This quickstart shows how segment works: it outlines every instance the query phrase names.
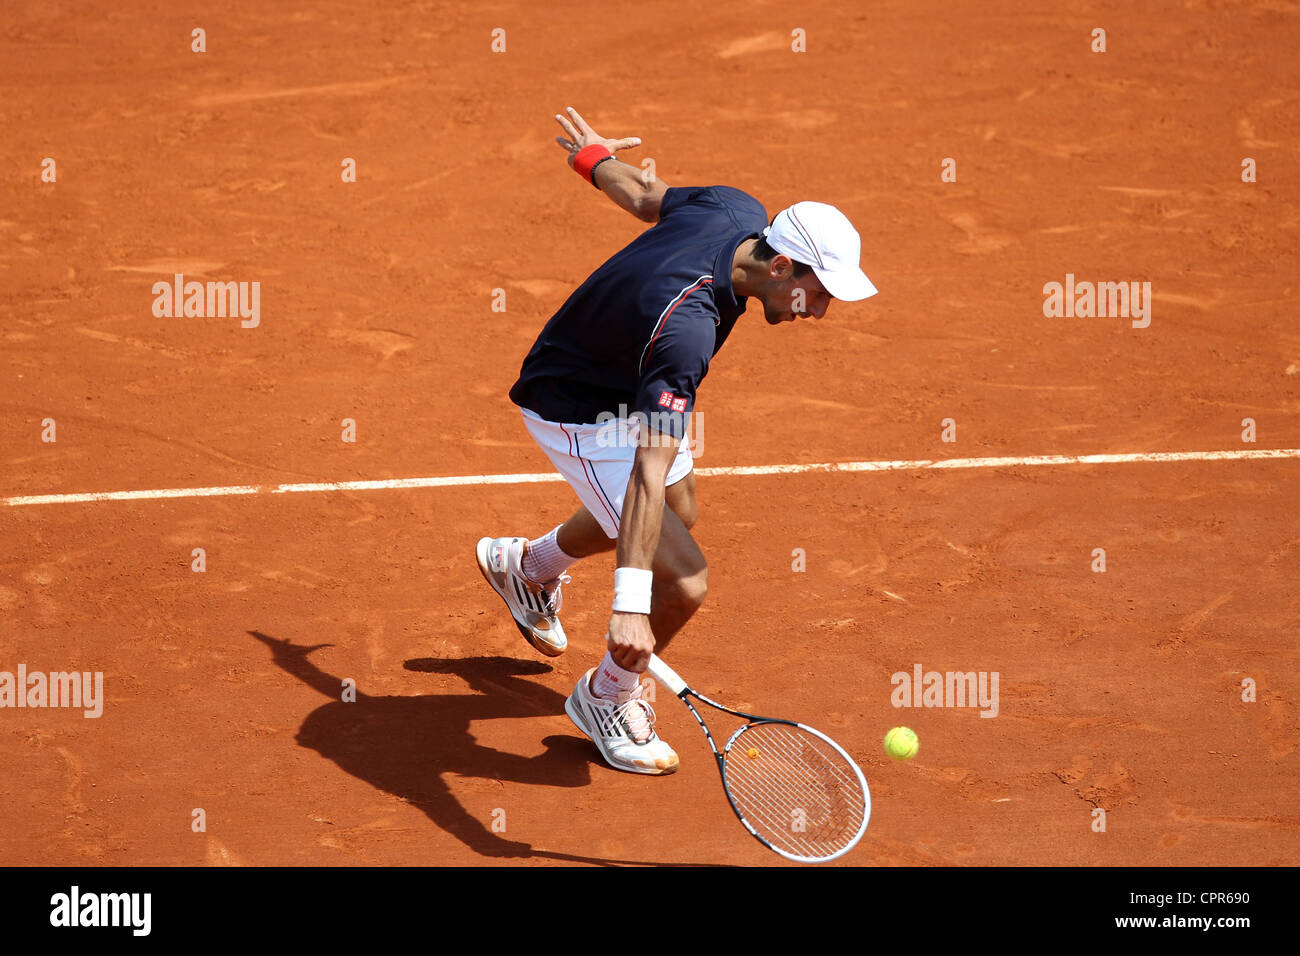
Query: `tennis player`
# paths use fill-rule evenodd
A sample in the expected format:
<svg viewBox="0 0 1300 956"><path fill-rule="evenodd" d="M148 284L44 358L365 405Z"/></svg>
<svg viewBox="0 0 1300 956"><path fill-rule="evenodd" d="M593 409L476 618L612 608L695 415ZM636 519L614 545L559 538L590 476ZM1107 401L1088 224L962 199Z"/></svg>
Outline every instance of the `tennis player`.
<svg viewBox="0 0 1300 956"><path fill-rule="evenodd" d="M857 302L877 292L859 266L860 236L840 210L818 202L798 202L771 219L756 198L729 186L673 188L614 157L615 152L641 145L640 138L602 138L571 108L556 117L570 167L631 215L653 225L596 270L549 320L526 357L509 397L521 409L524 425L582 502L570 519L538 538L485 537L476 545L479 569L506 604L521 634L543 655L558 656L568 645L559 617L568 569L580 559L616 548L614 595L603 661L582 676L566 704L566 712L614 768L644 774L669 774L679 766L676 752L656 734L654 708L642 696L641 678L652 652L662 650L703 603L707 589L707 562L690 533L698 515L688 429L700 382L751 298L758 301L770 326L793 321L802 314L823 318L832 299Z"/></svg>

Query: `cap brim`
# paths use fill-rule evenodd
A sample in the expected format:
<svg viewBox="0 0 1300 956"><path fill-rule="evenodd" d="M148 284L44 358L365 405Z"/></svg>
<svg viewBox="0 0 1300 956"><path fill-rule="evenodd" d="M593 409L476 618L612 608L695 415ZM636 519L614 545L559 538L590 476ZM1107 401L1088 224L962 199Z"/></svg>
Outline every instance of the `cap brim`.
<svg viewBox="0 0 1300 956"><path fill-rule="evenodd" d="M813 271L826 289L834 298L844 301L859 301L877 295L877 289L867 276L859 269L830 272L814 267Z"/></svg>

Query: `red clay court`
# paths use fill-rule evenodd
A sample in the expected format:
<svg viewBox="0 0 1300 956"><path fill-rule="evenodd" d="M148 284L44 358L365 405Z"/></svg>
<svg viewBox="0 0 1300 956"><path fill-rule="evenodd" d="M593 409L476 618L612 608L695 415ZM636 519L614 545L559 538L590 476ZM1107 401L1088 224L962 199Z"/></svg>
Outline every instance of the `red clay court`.
<svg viewBox="0 0 1300 956"><path fill-rule="evenodd" d="M660 692L661 731L682 756L678 774L652 780L612 772L563 714L563 698L603 650L614 555L581 563L565 593L569 654L544 662L523 641L473 563L481 535L541 535L574 510L564 484L483 479L550 471L505 395L543 322L591 271L644 228L566 170L552 115L571 104L605 135L636 136L669 185L734 184L775 212L802 198L837 204L857 224L878 297L780 328L742 317L700 392L699 542L711 565L709 602L671 646L671 664L707 695L823 728L858 758L873 790L871 828L842 865L1263 865L1300 863L1297 688L1300 661L1300 331L1297 297L1300 12L1294 3L1102 5L1085 11L1047 3L635 4L595 18L588 3L185 4L32 4L0 13L0 287L4 360L0 391L0 670L103 671L105 700L98 720L69 709L0 709L0 865L780 863L736 825L690 715ZM999 672L1000 712L892 706L891 674L924 670ZM260 320L155 316L153 284L179 273L194 281L260 282ZM1149 328L1120 317L1045 317L1043 286L1066 278L1151 284ZM923 462L1092 455L1148 456L1108 463L984 462L969 468L922 467ZM907 764L888 760L880 738L901 723L919 732L921 752ZM441 477L465 483L282 492L280 486ZM29 498L191 488L179 497ZM727 468L889 462L878 470ZM1187 452L1231 453L1208 461L1154 456Z"/></svg>

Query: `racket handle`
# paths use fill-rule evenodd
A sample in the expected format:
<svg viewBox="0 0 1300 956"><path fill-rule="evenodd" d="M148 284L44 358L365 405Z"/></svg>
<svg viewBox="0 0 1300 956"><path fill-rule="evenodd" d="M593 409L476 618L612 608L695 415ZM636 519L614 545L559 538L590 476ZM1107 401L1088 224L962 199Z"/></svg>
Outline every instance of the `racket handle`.
<svg viewBox="0 0 1300 956"><path fill-rule="evenodd" d="M652 653L648 666L648 673L670 690L674 695L681 696L687 689L687 684L677 673L656 655Z"/></svg>

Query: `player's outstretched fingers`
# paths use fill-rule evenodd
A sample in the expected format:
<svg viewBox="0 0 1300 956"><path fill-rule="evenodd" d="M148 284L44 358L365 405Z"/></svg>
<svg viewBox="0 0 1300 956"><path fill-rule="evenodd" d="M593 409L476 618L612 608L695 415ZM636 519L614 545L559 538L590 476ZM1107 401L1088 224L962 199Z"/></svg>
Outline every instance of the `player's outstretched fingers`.
<svg viewBox="0 0 1300 956"><path fill-rule="evenodd" d="M595 135L592 129L574 108L567 106L566 111L581 132L590 135Z"/></svg>
<svg viewBox="0 0 1300 956"><path fill-rule="evenodd" d="M575 145L580 145L583 135L569 120L559 114L555 114L555 118L566 134Z"/></svg>

